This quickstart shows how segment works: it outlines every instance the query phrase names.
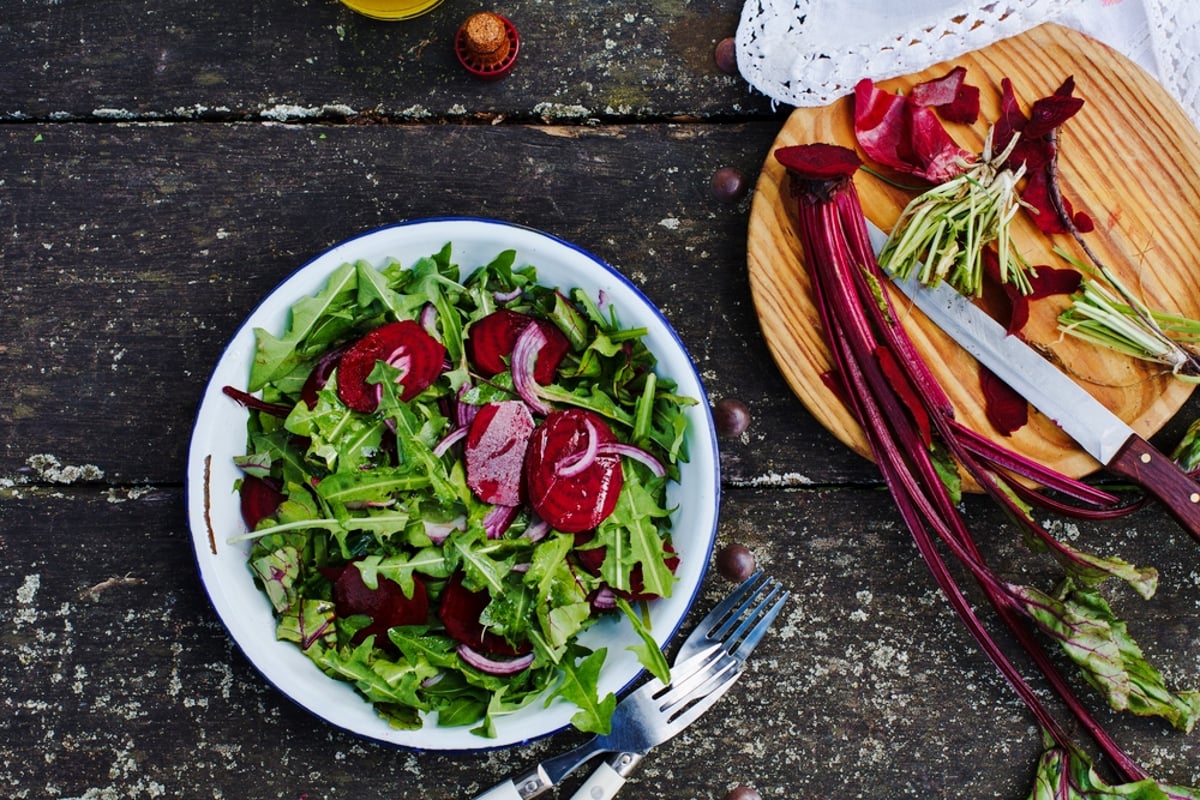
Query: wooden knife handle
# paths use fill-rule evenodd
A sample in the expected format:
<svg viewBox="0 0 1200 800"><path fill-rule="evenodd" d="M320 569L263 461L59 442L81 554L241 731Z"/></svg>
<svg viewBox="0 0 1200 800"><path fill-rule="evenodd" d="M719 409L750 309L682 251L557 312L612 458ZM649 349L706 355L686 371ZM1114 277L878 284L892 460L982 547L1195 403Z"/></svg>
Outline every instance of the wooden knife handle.
<svg viewBox="0 0 1200 800"><path fill-rule="evenodd" d="M1200 482L1188 475L1173 461L1142 438L1134 435L1127 440L1107 466L1109 471L1131 480L1162 502L1187 532L1200 542Z"/></svg>

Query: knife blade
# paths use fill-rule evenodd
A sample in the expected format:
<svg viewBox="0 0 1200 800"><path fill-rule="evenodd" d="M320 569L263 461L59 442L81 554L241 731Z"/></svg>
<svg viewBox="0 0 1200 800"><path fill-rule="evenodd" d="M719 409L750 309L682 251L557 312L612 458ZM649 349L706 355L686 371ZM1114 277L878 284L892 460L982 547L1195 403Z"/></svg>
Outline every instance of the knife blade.
<svg viewBox="0 0 1200 800"><path fill-rule="evenodd" d="M972 301L945 283L927 287L913 276L903 281L892 275L893 283L939 328L1053 422L1113 474L1134 482L1160 501L1190 535L1200 541L1200 484L1063 372L1016 336L1012 336ZM872 243L877 253L886 237L879 229L869 225Z"/></svg>

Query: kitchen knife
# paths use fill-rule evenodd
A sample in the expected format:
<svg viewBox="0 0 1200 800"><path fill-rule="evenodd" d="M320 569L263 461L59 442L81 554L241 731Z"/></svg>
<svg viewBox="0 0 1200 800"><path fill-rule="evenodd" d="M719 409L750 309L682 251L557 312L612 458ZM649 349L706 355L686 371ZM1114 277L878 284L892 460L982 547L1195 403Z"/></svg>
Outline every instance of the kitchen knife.
<svg viewBox="0 0 1200 800"><path fill-rule="evenodd" d="M1200 484L1079 385L1017 337L1011 335L969 299L945 283L928 287L912 276L904 281L893 276L893 283L940 329L1057 425L1111 473L1131 480L1162 502L1187 532L1200 541ZM877 251L885 236L875 228L870 232Z"/></svg>

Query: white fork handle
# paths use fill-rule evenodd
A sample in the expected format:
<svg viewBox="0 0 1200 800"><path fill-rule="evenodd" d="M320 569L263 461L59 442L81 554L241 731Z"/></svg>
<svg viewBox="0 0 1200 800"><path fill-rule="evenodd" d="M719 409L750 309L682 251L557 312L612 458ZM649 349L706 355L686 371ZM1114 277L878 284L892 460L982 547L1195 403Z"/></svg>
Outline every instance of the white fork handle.
<svg viewBox="0 0 1200 800"><path fill-rule="evenodd" d="M487 790L481 794L477 795L473 800L522 800L521 796L512 780L508 779Z"/></svg>
<svg viewBox="0 0 1200 800"><path fill-rule="evenodd" d="M476 796L473 800L529 800L544 793L554 787L540 766L514 779L507 779Z"/></svg>
<svg viewBox="0 0 1200 800"><path fill-rule="evenodd" d="M620 753L601 764L572 796L571 800L612 800L623 786L636 765L641 761L642 756L635 753Z"/></svg>

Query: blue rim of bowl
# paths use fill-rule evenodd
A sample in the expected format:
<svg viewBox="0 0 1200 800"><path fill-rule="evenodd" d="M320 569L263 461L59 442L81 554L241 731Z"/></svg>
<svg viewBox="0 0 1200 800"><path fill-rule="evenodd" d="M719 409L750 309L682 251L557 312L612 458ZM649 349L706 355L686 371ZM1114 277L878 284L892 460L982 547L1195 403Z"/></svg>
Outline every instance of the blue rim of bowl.
<svg viewBox="0 0 1200 800"><path fill-rule="evenodd" d="M716 542L720 516L721 484L719 452L708 395L690 353L676 331L659 308L636 285L609 263L582 247L555 235L527 225L485 217L447 215L406 220L365 230L326 248L288 273L248 311L224 346L205 383L193 417L194 432L218 367L225 359L249 322L267 300L294 277L334 251L362 239L395 229L440 223L471 223L525 231L572 250L585 257L625 286L656 316L690 365L699 394L698 404L713 434L707 438L713 467L713 484L711 488L714 506L712 528L706 539L706 547L698 578L686 603L684 612L664 639L663 650L671 644L689 615L705 583ZM512 742L490 746L482 741L480 747L444 748L426 748L389 741L337 724L295 697L242 650L247 661L264 680L291 703L328 725L355 737L393 748L414 752L433 752L445 754L485 753L519 747L554 735L570 728L569 724ZM202 576L200 561L200 538L189 522L192 499L190 469L196 456L193 452L196 443L192 437L189 442L184 479L184 495L197 573ZM206 581L200 579L207 597L226 634L241 651L241 646L221 613ZM647 673L642 667L615 693L622 696Z"/></svg>

